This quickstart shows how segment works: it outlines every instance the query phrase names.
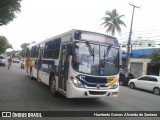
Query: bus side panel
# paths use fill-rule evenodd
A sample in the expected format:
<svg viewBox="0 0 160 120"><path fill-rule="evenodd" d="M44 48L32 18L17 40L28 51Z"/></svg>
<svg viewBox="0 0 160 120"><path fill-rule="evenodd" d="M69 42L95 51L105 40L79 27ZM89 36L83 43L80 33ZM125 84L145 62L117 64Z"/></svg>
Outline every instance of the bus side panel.
<svg viewBox="0 0 160 120"><path fill-rule="evenodd" d="M41 73L40 77L41 75L41 82L42 82L47 85L49 85L49 78L50 74L42 71L39 73Z"/></svg>
<svg viewBox="0 0 160 120"><path fill-rule="evenodd" d="M34 66L32 69L33 77L37 79L37 70Z"/></svg>

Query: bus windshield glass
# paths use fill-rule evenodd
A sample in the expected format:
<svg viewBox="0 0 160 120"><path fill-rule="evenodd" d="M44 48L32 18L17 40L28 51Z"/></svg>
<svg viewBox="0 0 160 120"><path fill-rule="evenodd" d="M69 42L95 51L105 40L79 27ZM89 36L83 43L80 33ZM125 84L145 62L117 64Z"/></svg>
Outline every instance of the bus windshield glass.
<svg viewBox="0 0 160 120"><path fill-rule="evenodd" d="M114 75L118 74L119 63L119 59L118 48L108 45L103 45L92 43L87 42L83 41L76 41L74 45L74 52L72 61L73 69L77 71L77 72L86 73L86 74L102 76Z"/></svg>

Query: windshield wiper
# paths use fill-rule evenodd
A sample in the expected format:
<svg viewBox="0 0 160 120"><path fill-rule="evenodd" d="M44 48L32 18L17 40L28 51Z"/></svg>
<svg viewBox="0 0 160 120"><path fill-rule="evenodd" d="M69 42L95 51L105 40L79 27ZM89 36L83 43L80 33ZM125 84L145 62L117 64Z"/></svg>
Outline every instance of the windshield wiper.
<svg viewBox="0 0 160 120"><path fill-rule="evenodd" d="M112 46L110 44L104 52L104 57L107 57L110 51Z"/></svg>
<svg viewBox="0 0 160 120"><path fill-rule="evenodd" d="M107 57L110 51L112 46L110 44L105 51L104 49L104 64L105 62L105 57Z"/></svg>
<svg viewBox="0 0 160 120"><path fill-rule="evenodd" d="M88 48L88 50L91 56L93 56L93 64L94 62L94 47L93 49L88 41L86 41L86 45Z"/></svg>

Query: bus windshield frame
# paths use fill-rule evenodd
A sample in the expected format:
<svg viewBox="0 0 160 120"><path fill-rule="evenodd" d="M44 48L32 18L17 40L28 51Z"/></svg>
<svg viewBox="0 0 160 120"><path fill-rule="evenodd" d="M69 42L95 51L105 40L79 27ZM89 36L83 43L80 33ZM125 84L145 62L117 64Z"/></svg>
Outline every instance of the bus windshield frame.
<svg viewBox="0 0 160 120"><path fill-rule="evenodd" d="M119 70L119 45L118 40L114 37L98 33L84 31L77 30L74 34L73 50L72 65L73 69L78 72L82 73L87 74L98 76L110 76L118 74Z"/></svg>
<svg viewBox="0 0 160 120"><path fill-rule="evenodd" d="M82 41L76 41L74 44L74 48L72 60L72 66L74 70L81 73L93 75L100 76L109 76L118 74L119 70L119 48L117 48L113 46L112 47L107 45L96 44L94 43L90 43L90 49L87 45L86 42ZM93 52L90 52L91 51Z"/></svg>

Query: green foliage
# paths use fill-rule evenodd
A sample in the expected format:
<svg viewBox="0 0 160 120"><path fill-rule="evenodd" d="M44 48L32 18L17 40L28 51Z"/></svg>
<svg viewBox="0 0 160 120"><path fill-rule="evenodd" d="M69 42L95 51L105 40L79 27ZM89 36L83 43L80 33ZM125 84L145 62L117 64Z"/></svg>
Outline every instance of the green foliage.
<svg viewBox="0 0 160 120"><path fill-rule="evenodd" d="M28 43L24 43L22 44L21 45L22 50L23 49L27 49L27 46L31 45Z"/></svg>
<svg viewBox="0 0 160 120"><path fill-rule="evenodd" d="M12 45L8 43L8 41L6 37L2 36L0 36L0 54L2 54L7 50L5 49L12 48Z"/></svg>
<svg viewBox="0 0 160 120"><path fill-rule="evenodd" d="M24 57L25 57L25 56L27 50L27 46L31 44L28 43L25 43L21 44L22 51L20 53L21 56Z"/></svg>
<svg viewBox="0 0 160 120"><path fill-rule="evenodd" d="M158 50L154 50L150 56L148 57L152 60L150 61L156 63L156 62L160 62L160 49Z"/></svg>
<svg viewBox="0 0 160 120"><path fill-rule="evenodd" d="M10 51L10 52L13 58L15 57L19 57L19 50L14 50Z"/></svg>
<svg viewBox="0 0 160 120"><path fill-rule="evenodd" d="M15 12L16 13L17 13L21 11L21 9L20 11L21 5L20 4L21 0L0 0L0 26L5 25L6 25L15 18L16 18Z"/></svg>
<svg viewBox="0 0 160 120"><path fill-rule="evenodd" d="M123 15L119 15L116 9L111 10L113 11L109 11L105 12L105 17L101 18L105 21L100 25L104 25L104 28L107 28L106 33L112 33L110 34L114 36L115 35L115 31L118 31L116 32L121 33L121 26L120 28L121 25L126 27L125 23L120 19L125 16Z"/></svg>
<svg viewBox="0 0 160 120"><path fill-rule="evenodd" d="M26 51L24 50L23 49L20 53L21 56L24 57L25 57L25 55Z"/></svg>

